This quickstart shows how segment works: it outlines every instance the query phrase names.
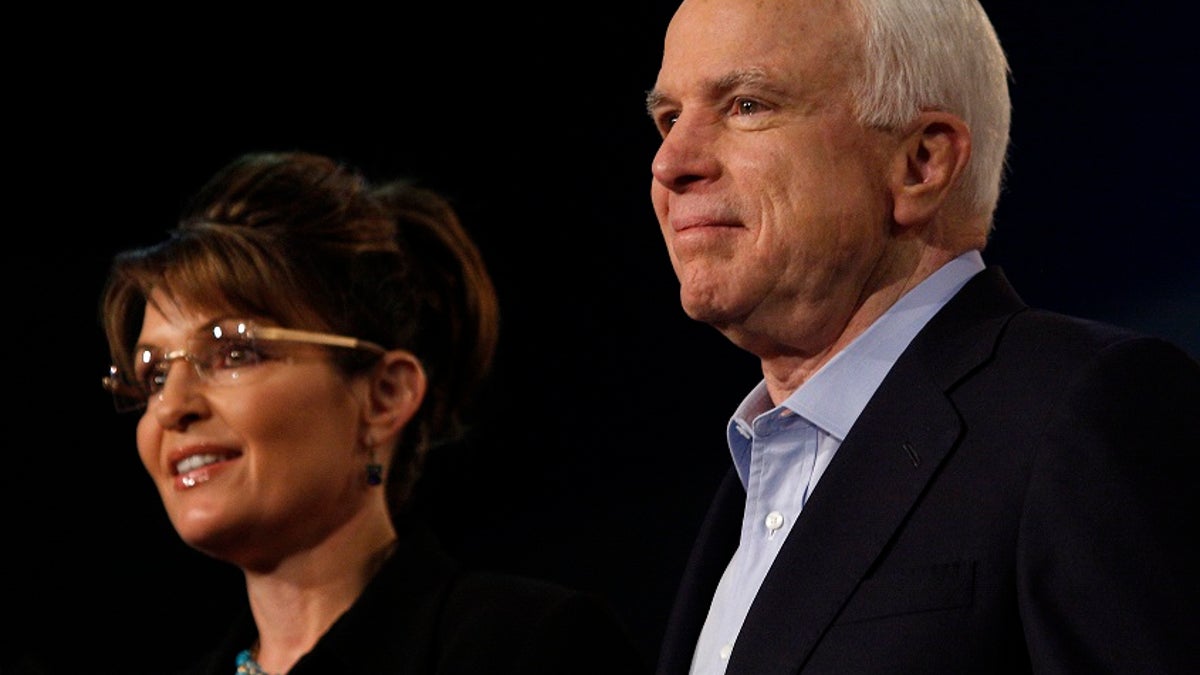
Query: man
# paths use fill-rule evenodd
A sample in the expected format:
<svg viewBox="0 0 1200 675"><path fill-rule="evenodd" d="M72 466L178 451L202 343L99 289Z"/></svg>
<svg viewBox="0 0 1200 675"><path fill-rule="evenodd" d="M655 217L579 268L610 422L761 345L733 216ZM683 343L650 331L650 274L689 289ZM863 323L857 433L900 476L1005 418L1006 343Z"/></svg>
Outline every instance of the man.
<svg viewBox="0 0 1200 675"><path fill-rule="evenodd" d="M982 261L1002 178L1009 129L1008 66L989 20L975 0L683 0L667 30L660 72L647 104L663 139L653 162L652 199L677 277L683 309L761 360L763 380L740 404L727 427L733 467L713 500L678 592L660 656L659 673L779 673L1192 672L1198 662L1197 458L1200 453L1200 365L1176 346L1120 329L1028 308L996 268Z"/></svg>

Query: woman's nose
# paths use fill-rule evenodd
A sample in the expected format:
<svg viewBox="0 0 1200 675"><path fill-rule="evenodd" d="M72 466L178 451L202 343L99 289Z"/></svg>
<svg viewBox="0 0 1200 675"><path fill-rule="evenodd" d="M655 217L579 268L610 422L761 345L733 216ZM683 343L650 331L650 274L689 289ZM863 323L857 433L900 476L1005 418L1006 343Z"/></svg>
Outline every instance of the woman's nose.
<svg viewBox="0 0 1200 675"><path fill-rule="evenodd" d="M154 414L162 428L178 428L193 419L203 415L206 405L203 395L203 381L194 365L189 359L187 353L172 353L164 363L165 367L162 386L147 401L148 410Z"/></svg>

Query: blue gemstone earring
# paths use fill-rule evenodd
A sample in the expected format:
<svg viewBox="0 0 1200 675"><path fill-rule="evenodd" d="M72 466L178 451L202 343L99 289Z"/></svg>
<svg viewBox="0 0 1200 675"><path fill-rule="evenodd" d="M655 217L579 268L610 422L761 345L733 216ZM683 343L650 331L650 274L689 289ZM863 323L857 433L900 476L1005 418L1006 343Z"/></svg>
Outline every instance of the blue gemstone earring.
<svg viewBox="0 0 1200 675"><path fill-rule="evenodd" d="M368 450L370 456L370 460L366 466L366 476L368 485L373 486L378 486L383 483L384 467L376 460L375 453L375 443L373 437L368 434L364 439L364 445Z"/></svg>
<svg viewBox="0 0 1200 675"><path fill-rule="evenodd" d="M373 461L367 464L367 484L373 486L378 486L382 484L383 480L383 465Z"/></svg>

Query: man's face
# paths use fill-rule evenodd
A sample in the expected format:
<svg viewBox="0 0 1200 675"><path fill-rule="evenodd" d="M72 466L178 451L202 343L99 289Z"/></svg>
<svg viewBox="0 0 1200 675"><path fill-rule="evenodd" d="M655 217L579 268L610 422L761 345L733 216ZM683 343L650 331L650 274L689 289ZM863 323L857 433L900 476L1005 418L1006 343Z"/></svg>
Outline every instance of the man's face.
<svg viewBox="0 0 1200 675"><path fill-rule="evenodd" d="M863 128L855 119L850 89L861 69L856 21L844 3L833 0L685 0L673 19L666 34L662 64L648 107L664 139L653 161L652 200L681 289L681 301L688 316L714 325L741 346L766 357L760 350L783 348L806 354L824 350L839 336L865 295L873 273L883 262L892 216L887 180L890 138L883 132Z"/></svg>

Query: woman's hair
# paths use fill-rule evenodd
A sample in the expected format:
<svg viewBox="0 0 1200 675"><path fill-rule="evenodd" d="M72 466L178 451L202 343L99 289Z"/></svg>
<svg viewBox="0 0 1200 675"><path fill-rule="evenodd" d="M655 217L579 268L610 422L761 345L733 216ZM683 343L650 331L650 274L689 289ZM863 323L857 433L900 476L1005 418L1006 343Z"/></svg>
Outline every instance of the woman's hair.
<svg viewBox="0 0 1200 675"><path fill-rule="evenodd" d="M429 447L462 434L469 405L491 366L498 338L499 317L496 293L482 258L446 198L402 180L373 186L354 168L320 155L296 152L246 154L221 169L196 193L166 241L115 255L102 297L101 318L114 364L127 373L151 291L158 291L168 301L211 311L271 320L285 327L332 332L411 352L421 361L428 378L427 394L416 415L403 431L386 482L394 512L405 505ZM349 375L373 365L361 352L331 350L336 363Z"/></svg>
<svg viewBox="0 0 1200 675"><path fill-rule="evenodd" d="M859 120L868 126L895 129L907 125L923 110L941 110L961 116L972 132L972 155L963 175L963 201L972 211L990 217L996 206L1003 182L1009 138L1011 110L1008 88L1009 64L989 19L977 0L929 0L921 3L908 0L858 0L857 7L862 25L865 74L855 91Z"/></svg>

